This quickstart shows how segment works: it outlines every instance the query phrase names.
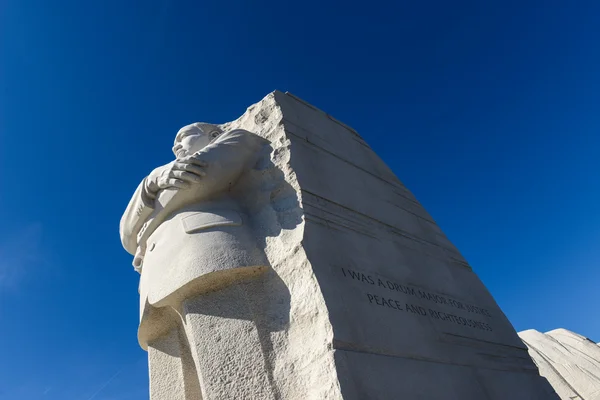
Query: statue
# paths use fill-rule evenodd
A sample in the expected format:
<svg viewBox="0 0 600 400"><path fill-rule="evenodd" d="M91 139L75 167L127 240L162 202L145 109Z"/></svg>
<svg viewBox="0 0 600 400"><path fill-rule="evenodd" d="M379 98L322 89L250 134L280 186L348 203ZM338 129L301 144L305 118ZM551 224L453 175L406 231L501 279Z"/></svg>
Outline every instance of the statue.
<svg viewBox="0 0 600 400"><path fill-rule="evenodd" d="M174 142L175 160L151 172L139 185L122 219L120 229L123 246L134 256L134 267L140 274L140 322L137 340L148 352L151 400L225 400L229 399L284 400L429 398L434 399L558 399L546 380L542 378L516 331L473 270L418 201L356 131L292 94L275 91L250 107L237 119L221 125L198 123L181 128Z"/></svg>
<svg viewBox="0 0 600 400"><path fill-rule="evenodd" d="M253 168L268 141L246 130L238 129L223 132L220 126L204 123L195 123L181 128L176 136L173 151L175 160L154 170L139 184L120 222L121 241L125 249L134 256L133 266L140 274L140 321L138 339L141 346L149 352L151 399L195 399L219 397L214 394L206 397L211 387L209 380L221 378L210 376L210 363L219 361L202 359L211 352L202 350L204 338L216 334L215 327L196 315L203 317L211 314L203 304L202 295L219 291L230 298L244 295L235 291L235 282L259 274L269 267L263 251L257 246L240 200L245 172ZM228 354L238 368L251 368L242 362L244 349L239 356ZM175 359L181 364L177 367L167 366ZM243 304L243 300L232 299L232 304ZM234 334L236 328L229 327L228 332ZM270 398L265 393L261 398Z"/></svg>

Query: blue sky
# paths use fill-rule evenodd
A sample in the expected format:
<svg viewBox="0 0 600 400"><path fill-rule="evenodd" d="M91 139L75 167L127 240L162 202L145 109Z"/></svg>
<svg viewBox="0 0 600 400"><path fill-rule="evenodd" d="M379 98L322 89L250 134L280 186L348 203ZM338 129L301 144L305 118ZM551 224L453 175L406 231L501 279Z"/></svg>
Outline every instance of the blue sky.
<svg viewBox="0 0 600 400"><path fill-rule="evenodd" d="M429 211L475 269L517 330L567 328L600 342L600 321L597 316L600 249L600 185L598 181L600 145L600 3L594 1L460 2L435 1L339 2L310 0L301 2L231 1L80 1L2 0L0 8L0 399L137 400L147 398L146 354L137 346L137 276L118 238L118 221L138 181L156 166L171 160L171 142L178 128L193 121L224 122L235 118L273 89L290 91L357 129Z"/></svg>

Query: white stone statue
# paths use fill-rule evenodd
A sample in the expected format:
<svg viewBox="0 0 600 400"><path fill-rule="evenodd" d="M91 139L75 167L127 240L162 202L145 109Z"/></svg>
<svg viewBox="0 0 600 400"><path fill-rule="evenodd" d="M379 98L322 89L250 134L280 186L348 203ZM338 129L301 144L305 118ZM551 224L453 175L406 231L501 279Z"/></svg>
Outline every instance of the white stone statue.
<svg viewBox="0 0 600 400"><path fill-rule="evenodd" d="M139 343L148 351L151 400L353 400L434 399L457 400L541 400L558 399L546 379L542 378L516 331L473 270L416 198L353 129L291 94L275 91L250 107L237 119L221 125L196 123L180 129L173 148L176 160L151 172L138 187L121 221L121 238L140 274L140 312Z"/></svg>
<svg viewBox="0 0 600 400"><path fill-rule="evenodd" d="M246 130L238 129L223 132L219 126L203 123L195 123L184 127L177 133L173 150L176 160L154 170L139 184L121 220L120 233L123 247L134 256L133 266L140 274L140 324L138 334L139 344L149 352L152 399L191 399L202 398L200 392L210 391L210 371L202 375L203 362L210 369L211 360L201 360L208 351L198 351L205 343L202 337L214 334L214 328L201 319L194 319L193 314L207 315L202 308L200 295L218 290L227 294L233 283L264 271L268 263L262 250L258 247L240 203L239 182L258 160L261 149L268 145L268 141ZM175 369L168 364L176 358L181 365ZM236 293L229 293L233 305L242 302L235 299ZM173 350L178 354L175 358L168 356ZM238 361L239 367L248 368Z"/></svg>

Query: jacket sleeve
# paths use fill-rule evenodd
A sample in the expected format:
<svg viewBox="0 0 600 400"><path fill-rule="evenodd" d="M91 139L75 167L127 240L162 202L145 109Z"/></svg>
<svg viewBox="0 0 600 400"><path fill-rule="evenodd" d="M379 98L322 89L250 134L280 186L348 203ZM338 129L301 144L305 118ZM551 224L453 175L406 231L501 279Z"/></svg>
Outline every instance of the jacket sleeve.
<svg viewBox="0 0 600 400"><path fill-rule="evenodd" d="M265 139L246 130L238 129L225 133L220 136L213 142L198 152L199 158L208 163L207 174L202 180L200 185L204 194L211 195L227 190L235 184L245 170L252 167L252 163L258 159L260 149L269 142Z"/></svg>
<svg viewBox="0 0 600 400"><path fill-rule="evenodd" d="M144 187L146 180L145 178L138 186L127 207L120 221L120 234L122 245L130 254L135 255L137 247L137 236L147 218L150 216L154 209L153 200L147 193Z"/></svg>

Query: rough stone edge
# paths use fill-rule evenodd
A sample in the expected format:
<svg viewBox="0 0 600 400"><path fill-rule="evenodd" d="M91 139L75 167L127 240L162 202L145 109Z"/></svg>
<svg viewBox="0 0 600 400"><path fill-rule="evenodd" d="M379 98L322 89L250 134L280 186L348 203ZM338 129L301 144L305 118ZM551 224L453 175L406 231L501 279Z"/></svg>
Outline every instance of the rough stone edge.
<svg viewBox="0 0 600 400"><path fill-rule="evenodd" d="M273 269L285 283L290 293L290 302L289 323L284 331L272 333L272 352L266 356L272 360L274 385L282 398L291 399L342 399L332 348L333 331L329 318L328 311L317 280L302 244L304 229L304 216L302 216L302 223L291 231L282 231L276 238L269 238L265 251ZM293 95L276 90L248 108L244 114L236 120L222 125L227 129L241 128L246 129L268 139L272 146L271 161L284 172L286 182L294 188L297 196L298 206L302 209L302 193L294 171L290 164L292 139L287 134L282 106L277 100L278 96L289 95L307 104ZM332 118L334 120L358 135L354 130Z"/></svg>

